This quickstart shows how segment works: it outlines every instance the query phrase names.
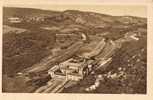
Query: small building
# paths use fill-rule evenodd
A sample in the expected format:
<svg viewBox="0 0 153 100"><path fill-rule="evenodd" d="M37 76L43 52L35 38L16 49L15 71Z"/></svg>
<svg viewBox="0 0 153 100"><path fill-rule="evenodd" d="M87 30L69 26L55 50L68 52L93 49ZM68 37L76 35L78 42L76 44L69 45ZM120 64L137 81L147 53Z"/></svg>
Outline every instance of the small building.
<svg viewBox="0 0 153 100"><path fill-rule="evenodd" d="M8 21L11 23L20 23L22 20L20 18L16 17L11 17L7 19L9 20Z"/></svg>
<svg viewBox="0 0 153 100"><path fill-rule="evenodd" d="M83 76L78 74L72 73L71 73L66 76L67 80L71 80L78 81L84 78L83 77Z"/></svg>
<svg viewBox="0 0 153 100"><path fill-rule="evenodd" d="M56 65L55 66L51 68L48 72L48 73L52 78L59 77L65 77L65 75L60 72L59 67L60 66Z"/></svg>

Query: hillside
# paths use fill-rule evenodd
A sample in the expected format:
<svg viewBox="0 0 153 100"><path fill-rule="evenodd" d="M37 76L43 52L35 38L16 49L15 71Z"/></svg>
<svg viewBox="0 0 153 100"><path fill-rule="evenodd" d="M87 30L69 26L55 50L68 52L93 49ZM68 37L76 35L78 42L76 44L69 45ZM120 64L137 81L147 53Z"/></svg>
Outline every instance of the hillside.
<svg viewBox="0 0 153 100"><path fill-rule="evenodd" d="M113 74L121 72L117 69L124 69L124 73L126 73L126 79L112 79L106 78L105 82L103 82L97 90L89 92L90 93L146 93L146 83L147 51L147 18L144 18L132 16L114 16L92 12L87 12L75 10L57 11L44 10L27 8L4 7L3 10L3 73L3 92L32 92L44 82L32 82L35 84L26 83L22 77L16 77L17 73L38 63L44 58L48 56L52 58L52 55L59 55L59 52L63 51L69 47L73 44L81 40L80 34L84 33L90 38L87 44L78 51L80 54L86 52L93 50L97 43L103 38L110 40L114 40L121 39L127 36L133 35L136 40L123 44L122 48L116 52L112 62L106 71L97 71L94 75L104 74L106 75L110 73ZM85 93L84 88L91 85L95 81L95 77L93 75L89 75L85 80L83 80L74 86L66 89L62 92L71 93ZM16 18L20 21L16 23L11 22L8 18ZM45 82L50 78L46 77ZM15 84L20 84L19 87ZM129 84L126 83L129 82Z"/></svg>
<svg viewBox="0 0 153 100"><path fill-rule="evenodd" d="M138 26L139 27L143 27L146 26L146 18L142 18L130 16L114 16L102 14L100 14L92 12L86 12L75 10L67 10L62 12L58 12L42 10L37 9L23 8L13 8L5 7L3 8L4 12L4 24L21 28L26 29L30 29L35 30L35 28L46 27L50 29L51 30L57 30L61 32L68 33L80 31L85 32L87 31L87 33L93 35L97 34L101 34L109 31L110 36L111 34L120 33L120 35L123 34L129 30L136 30ZM9 23L7 19L9 17L18 17L23 21L20 23ZM24 15L23 13L24 11Z"/></svg>
<svg viewBox="0 0 153 100"><path fill-rule="evenodd" d="M52 53L46 48L53 48L55 40L55 33L53 33L46 31L36 30L38 31L32 32L34 31L28 32L26 31L19 34L11 32L7 33L3 35L3 74L12 74L27 67L29 67L33 64L37 62L44 57L50 53Z"/></svg>

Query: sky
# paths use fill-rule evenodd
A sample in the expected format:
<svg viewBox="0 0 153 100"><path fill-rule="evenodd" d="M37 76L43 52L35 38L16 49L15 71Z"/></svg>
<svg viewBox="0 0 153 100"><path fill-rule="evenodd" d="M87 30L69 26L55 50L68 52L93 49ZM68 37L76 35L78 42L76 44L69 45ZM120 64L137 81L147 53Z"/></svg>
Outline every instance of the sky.
<svg viewBox="0 0 153 100"><path fill-rule="evenodd" d="M74 3L70 4L70 0L66 0L66 1L68 1L64 3L58 2L62 0L56 0L56 3L54 2L55 0L52 0L52 3L50 0L19 0L5 0L4 5L4 6L15 7L33 8L34 8L50 10L62 11L67 10L73 10L90 11L105 14L107 14L117 16L128 15L133 16L146 17L147 15L147 7L145 5L139 4L121 4L109 4L91 3L93 0L89 0L89 3ZM95 1L99 2L101 0L95 0ZM138 0L140 1L145 1L143 0ZM68 2L69 1L69 4Z"/></svg>
<svg viewBox="0 0 153 100"><path fill-rule="evenodd" d="M27 4L34 3L42 3L40 4L45 3L58 3L59 5L59 3L63 4L74 3L91 3L89 4L93 3L91 4L96 3L111 2L120 2L118 3L122 2L131 3L129 2L135 3L133 2L138 3L143 3L150 2L153 0L2 0L8 3L16 3L14 4L21 3L29 3Z"/></svg>

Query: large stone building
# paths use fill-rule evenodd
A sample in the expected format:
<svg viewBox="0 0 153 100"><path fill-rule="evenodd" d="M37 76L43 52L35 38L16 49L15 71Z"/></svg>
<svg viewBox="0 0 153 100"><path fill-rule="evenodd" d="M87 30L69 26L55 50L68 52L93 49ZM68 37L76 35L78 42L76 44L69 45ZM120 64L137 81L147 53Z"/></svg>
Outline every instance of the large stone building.
<svg viewBox="0 0 153 100"><path fill-rule="evenodd" d="M62 77L68 80L71 80L78 81L84 78L84 76L85 76L90 73L88 72L92 70L91 68L93 60L89 60L87 61L84 59L76 59L72 58L64 62L59 64L60 65L56 65L49 70L48 72L52 78L57 77Z"/></svg>

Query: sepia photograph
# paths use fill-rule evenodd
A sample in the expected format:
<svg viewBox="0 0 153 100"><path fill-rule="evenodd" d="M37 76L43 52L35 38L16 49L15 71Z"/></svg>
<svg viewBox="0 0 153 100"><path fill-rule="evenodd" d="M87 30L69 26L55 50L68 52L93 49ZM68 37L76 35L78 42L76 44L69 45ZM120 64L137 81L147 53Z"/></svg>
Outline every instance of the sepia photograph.
<svg viewBox="0 0 153 100"><path fill-rule="evenodd" d="M2 92L5 93L40 93L44 94L51 93L63 93L70 94L68 93L103 94L147 94L147 22L147 6L143 5L48 5L50 4L30 5L23 4L21 5L4 5L2 9L3 13L2 36Z"/></svg>

